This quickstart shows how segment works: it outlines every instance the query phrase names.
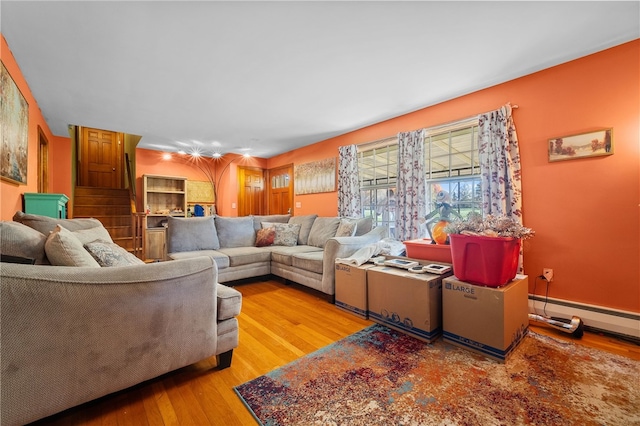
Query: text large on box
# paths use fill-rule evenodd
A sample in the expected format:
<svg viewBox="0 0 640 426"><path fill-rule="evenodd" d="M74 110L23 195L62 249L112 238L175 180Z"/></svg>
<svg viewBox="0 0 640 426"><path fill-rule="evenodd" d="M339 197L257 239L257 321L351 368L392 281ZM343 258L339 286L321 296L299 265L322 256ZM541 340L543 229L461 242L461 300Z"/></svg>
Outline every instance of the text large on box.
<svg viewBox="0 0 640 426"><path fill-rule="evenodd" d="M340 308L351 312L366 319L368 316L367 291L367 269L373 267L373 264L366 264L359 266L337 263L335 265L335 305Z"/></svg>
<svg viewBox="0 0 640 426"><path fill-rule="evenodd" d="M476 285L460 281L454 277L445 278L443 288L443 336L445 340L458 345L484 354L492 358L503 361L522 339L528 330L528 277L523 274L504 286L496 288Z"/></svg>
<svg viewBox="0 0 640 426"><path fill-rule="evenodd" d="M432 342L442 334L442 306L441 302L442 288L442 276L430 274L414 274L402 269L390 267L375 267L367 270L369 316L370 319L428 342Z"/></svg>

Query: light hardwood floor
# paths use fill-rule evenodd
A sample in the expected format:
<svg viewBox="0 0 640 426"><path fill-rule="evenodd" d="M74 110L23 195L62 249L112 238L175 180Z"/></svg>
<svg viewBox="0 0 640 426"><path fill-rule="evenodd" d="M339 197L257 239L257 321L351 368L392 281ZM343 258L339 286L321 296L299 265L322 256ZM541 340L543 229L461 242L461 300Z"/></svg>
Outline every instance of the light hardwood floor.
<svg viewBox="0 0 640 426"><path fill-rule="evenodd" d="M233 387L257 377L362 329L373 323L341 310L330 303L318 293L295 284L285 284L280 281L271 280L246 283L235 286L243 295L243 305L240 317L240 345L234 352L231 368L219 371L215 369L215 357L208 359L125 390L96 400L35 423L39 425L179 425L257 425L255 420L234 392ZM586 332L582 339L577 340L565 333L532 324L532 330L640 360L640 346L609 336Z"/></svg>

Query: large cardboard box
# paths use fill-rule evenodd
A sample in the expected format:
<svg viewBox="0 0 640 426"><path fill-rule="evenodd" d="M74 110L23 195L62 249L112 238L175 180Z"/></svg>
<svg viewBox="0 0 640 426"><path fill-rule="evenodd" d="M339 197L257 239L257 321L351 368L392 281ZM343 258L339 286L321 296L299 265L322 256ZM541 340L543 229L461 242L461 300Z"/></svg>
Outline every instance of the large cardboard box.
<svg viewBox="0 0 640 426"><path fill-rule="evenodd" d="M449 277L444 280L443 293L443 339L448 342L485 355L499 361L504 361L526 334L529 326L528 311L528 277L524 275L518 275L509 283L499 288L476 285L460 281L455 277Z"/></svg>
<svg viewBox="0 0 640 426"><path fill-rule="evenodd" d="M340 308L355 314L366 319L368 318L367 289L367 275L366 271L375 265L369 263L357 266L339 263L335 263L335 305Z"/></svg>
<svg viewBox="0 0 640 426"><path fill-rule="evenodd" d="M369 318L374 321L410 335L419 339L431 343L442 335L442 284L443 278L451 274L438 275L434 274L416 274L394 267L377 266L367 270Z"/></svg>

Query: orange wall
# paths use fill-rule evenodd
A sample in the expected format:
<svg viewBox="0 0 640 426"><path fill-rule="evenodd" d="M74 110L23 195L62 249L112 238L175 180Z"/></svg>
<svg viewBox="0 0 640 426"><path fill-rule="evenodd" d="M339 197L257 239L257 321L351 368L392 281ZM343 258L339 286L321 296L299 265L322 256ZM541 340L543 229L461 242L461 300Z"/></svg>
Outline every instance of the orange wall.
<svg viewBox="0 0 640 426"><path fill-rule="evenodd" d="M640 65L640 39L508 82L386 121L269 159L267 167L272 168L289 163L300 164L338 155L338 146L374 141L405 131L446 123L495 109L508 102L520 106L514 112L523 169L523 204L524 224L536 230L536 237L525 242L525 271L530 277L530 292L533 288L534 277L541 274L543 267L554 268L554 279L549 288L550 297L632 311L640 313L640 224L639 214L640 176L639 169ZM547 157L547 141L551 138L575 134L613 126L614 155L549 163ZM335 215L337 211L336 193L296 196L294 201L302 204L294 210L296 215L315 212L321 215ZM539 281L535 293L544 294L545 285Z"/></svg>
<svg viewBox="0 0 640 426"><path fill-rule="evenodd" d="M525 242L525 271L531 276L529 291L533 291L533 279L545 267L554 268L554 281L550 284L549 296L557 298L631 311L640 313L640 161L640 81L640 39L614 48L352 132L269 159L250 159L250 166L273 168L292 163L301 164L330 157L337 157L338 146L368 142L406 131L453 121L497 108L507 102L520 105L514 115L519 138L523 170L523 205L525 225L536 230L536 237ZM3 37L0 57L30 105L28 186L0 182L1 220L9 220L21 207L21 193L37 191L37 125L42 127L50 143L51 192L71 194L71 140L52 135ZM554 137L570 135L604 127L613 127L614 155L551 163L547 162L547 140ZM142 191L140 177L146 173L184 176L199 180L207 179L197 169L184 165L167 166L158 152L138 149L136 164L138 194ZM336 215L337 209L336 192L320 194L296 196L294 201L302 204L293 211L297 215L315 213L326 216ZM237 215L230 205L237 202L237 191L230 189L229 182L236 182L236 167L245 160L235 160L223 174L219 188L219 212L227 217ZM535 293L543 294L546 286L539 282Z"/></svg>
<svg viewBox="0 0 640 426"><path fill-rule="evenodd" d="M20 185L6 181L0 181L0 197L1 201L0 220L11 220L16 211L22 210L22 194L27 193L38 192L38 127L41 127L49 143L49 185L48 192L65 194L71 199L71 142L69 138L53 136L14 58L4 37L0 34L1 43L0 48L0 58L25 98L29 106L28 155L27 185Z"/></svg>
<svg viewBox="0 0 640 426"><path fill-rule="evenodd" d="M255 157L247 158L234 154L226 154L223 158L217 159L202 158L204 170L208 161L216 180L217 195L216 206L217 213L224 216L237 216L238 191L237 186L233 186L230 182L237 182L237 166L242 166L266 169L267 160ZM136 183L138 198L138 211L144 211L142 204L143 196L143 175L150 174L181 176L192 180L207 181L207 176L196 165L180 159L180 154L173 154L171 160L164 160L163 152L137 148L136 153ZM236 208L232 207L235 202Z"/></svg>

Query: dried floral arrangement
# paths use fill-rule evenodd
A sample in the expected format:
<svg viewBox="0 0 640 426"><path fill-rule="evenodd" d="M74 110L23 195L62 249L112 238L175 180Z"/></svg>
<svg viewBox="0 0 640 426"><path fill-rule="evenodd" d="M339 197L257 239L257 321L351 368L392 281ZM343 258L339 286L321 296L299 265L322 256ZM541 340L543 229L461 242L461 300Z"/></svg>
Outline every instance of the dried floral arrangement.
<svg viewBox="0 0 640 426"><path fill-rule="evenodd" d="M484 219L479 213L469 213L467 220L458 220L450 222L445 226L444 231L449 234L456 234L497 237L510 237L524 239L532 238L535 234L535 231L522 225L512 217L487 215Z"/></svg>

